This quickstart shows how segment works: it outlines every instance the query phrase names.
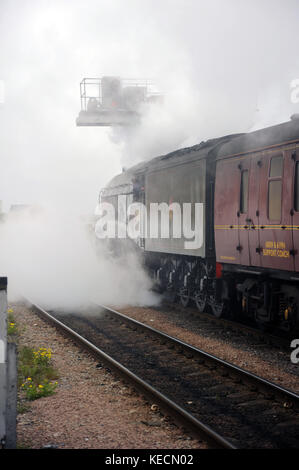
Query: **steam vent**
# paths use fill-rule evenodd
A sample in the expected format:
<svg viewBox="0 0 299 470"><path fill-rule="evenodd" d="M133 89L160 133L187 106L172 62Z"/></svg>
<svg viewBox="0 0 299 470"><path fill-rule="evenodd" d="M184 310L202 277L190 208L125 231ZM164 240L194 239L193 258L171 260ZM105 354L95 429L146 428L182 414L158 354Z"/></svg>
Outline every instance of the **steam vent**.
<svg viewBox="0 0 299 470"><path fill-rule="evenodd" d="M149 80L143 79L122 79L118 77L105 76L101 78L84 78L80 84L81 110L76 121L76 126L114 126L112 125L125 126L134 125L138 124L142 113L148 104L162 101L162 95L154 90L153 84Z"/></svg>

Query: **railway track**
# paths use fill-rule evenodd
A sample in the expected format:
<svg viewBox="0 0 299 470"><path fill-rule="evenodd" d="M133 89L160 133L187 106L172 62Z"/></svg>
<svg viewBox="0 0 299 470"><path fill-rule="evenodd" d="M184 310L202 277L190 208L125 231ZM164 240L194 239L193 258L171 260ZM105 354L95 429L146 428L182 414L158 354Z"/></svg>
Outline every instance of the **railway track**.
<svg viewBox="0 0 299 470"><path fill-rule="evenodd" d="M62 312L47 312L35 304L34 310L43 318L53 323L78 342L82 344L111 368L115 369L127 380L131 380L136 388L149 397L169 414L180 420L185 427L211 442L213 446L228 448L299 448L299 396L295 394L224 361L106 307L92 306L86 312L75 312L66 314Z"/></svg>
<svg viewBox="0 0 299 470"><path fill-rule="evenodd" d="M235 321L225 318L218 318L210 313L204 312L200 312L194 307L183 307L178 303L173 302L171 303L166 301L161 304L161 307L155 307L156 310L161 311L173 311L183 314L184 328L189 317L193 330L195 325L200 326L205 324L207 331L230 331L237 335L248 337L253 340L258 340L258 344L263 344L278 348L285 351L290 352L290 345L293 338L287 335L282 335L281 332L276 334L260 330L257 326L251 326L246 323L242 323L239 321Z"/></svg>

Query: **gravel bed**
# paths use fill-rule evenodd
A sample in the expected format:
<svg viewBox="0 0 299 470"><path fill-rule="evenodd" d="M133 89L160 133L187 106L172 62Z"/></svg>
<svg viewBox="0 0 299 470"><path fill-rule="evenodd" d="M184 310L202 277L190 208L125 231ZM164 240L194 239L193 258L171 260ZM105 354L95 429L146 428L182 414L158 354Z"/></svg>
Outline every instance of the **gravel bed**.
<svg viewBox="0 0 299 470"><path fill-rule="evenodd" d="M231 378L217 368L212 368L207 364L200 364L200 358L189 353L182 354L175 347L160 341L134 327L124 325L120 319L116 319L113 314L96 312L75 313L68 315L55 311L54 316L82 335L133 372L152 385L206 424L239 447L244 448L283 448L298 447L298 440L295 436L299 428L299 423L297 414L283 402L279 404L272 400L267 399L263 393L256 393L249 387Z"/></svg>
<svg viewBox="0 0 299 470"><path fill-rule="evenodd" d="M27 411L18 414L17 433L18 448L40 448L51 445L59 448L124 449L184 449L207 448L206 443L192 438L160 413L155 404L148 402L134 391L132 387L126 384L69 339L64 337L52 326L44 322L29 308L19 304L12 306L17 324L20 331L19 346L27 345L33 348L44 347L52 349L54 367L58 369L60 376L56 393L49 397L44 397L29 403Z"/></svg>
<svg viewBox="0 0 299 470"><path fill-rule="evenodd" d="M119 308L114 306L115 309L128 316L149 325L196 347L256 374L277 384L293 391L299 394L299 365L292 364L290 360L291 348L289 354L269 345L263 344L255 339L256 345L249 337L238 335L236 339L234 333L228 330L222 330L208 331L211 327L210 323L205 324L201 323L200 327L196 326L196 320L192 321L188 315L184 321L183 313L174 309L172 310L161 307L159 309L136 307L129 306L124 308Z"/></svg>

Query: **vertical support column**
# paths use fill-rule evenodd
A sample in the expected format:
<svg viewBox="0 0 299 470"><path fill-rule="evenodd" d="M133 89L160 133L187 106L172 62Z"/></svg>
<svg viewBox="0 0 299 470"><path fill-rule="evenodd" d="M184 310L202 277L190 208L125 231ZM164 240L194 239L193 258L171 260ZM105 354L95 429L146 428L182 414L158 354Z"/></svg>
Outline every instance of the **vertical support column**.
<svg viewBox="0 0 299 470"><path fill-rule="evenodd" d="M7 278L0 278L0 448L4 447L6 436L6 423L7 383L7 316Z"/></svg>

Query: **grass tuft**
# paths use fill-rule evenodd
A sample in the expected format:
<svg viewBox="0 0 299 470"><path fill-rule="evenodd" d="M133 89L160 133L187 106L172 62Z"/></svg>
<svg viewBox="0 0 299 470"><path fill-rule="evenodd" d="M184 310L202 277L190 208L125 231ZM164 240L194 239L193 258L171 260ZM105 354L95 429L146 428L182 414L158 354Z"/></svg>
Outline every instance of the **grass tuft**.
<svg viewBox="0 0 299 470"><path fill-rule="evenodd" d="M7 332L8 336L14 336L18 335L19 332L18 329L13 313L13 309L9 308L11 309L8 309L7 318Z"/></svg>
<svg viewBox="0 0 299 470"><path fill-rule="evenodd" d="M52 352L50 349L42 348L35 350L27 346L23 346L19 351L18 364L18 376L19 386L28 400L33 400L53 394L57 386L58 371L51 365Z"/></svg>

